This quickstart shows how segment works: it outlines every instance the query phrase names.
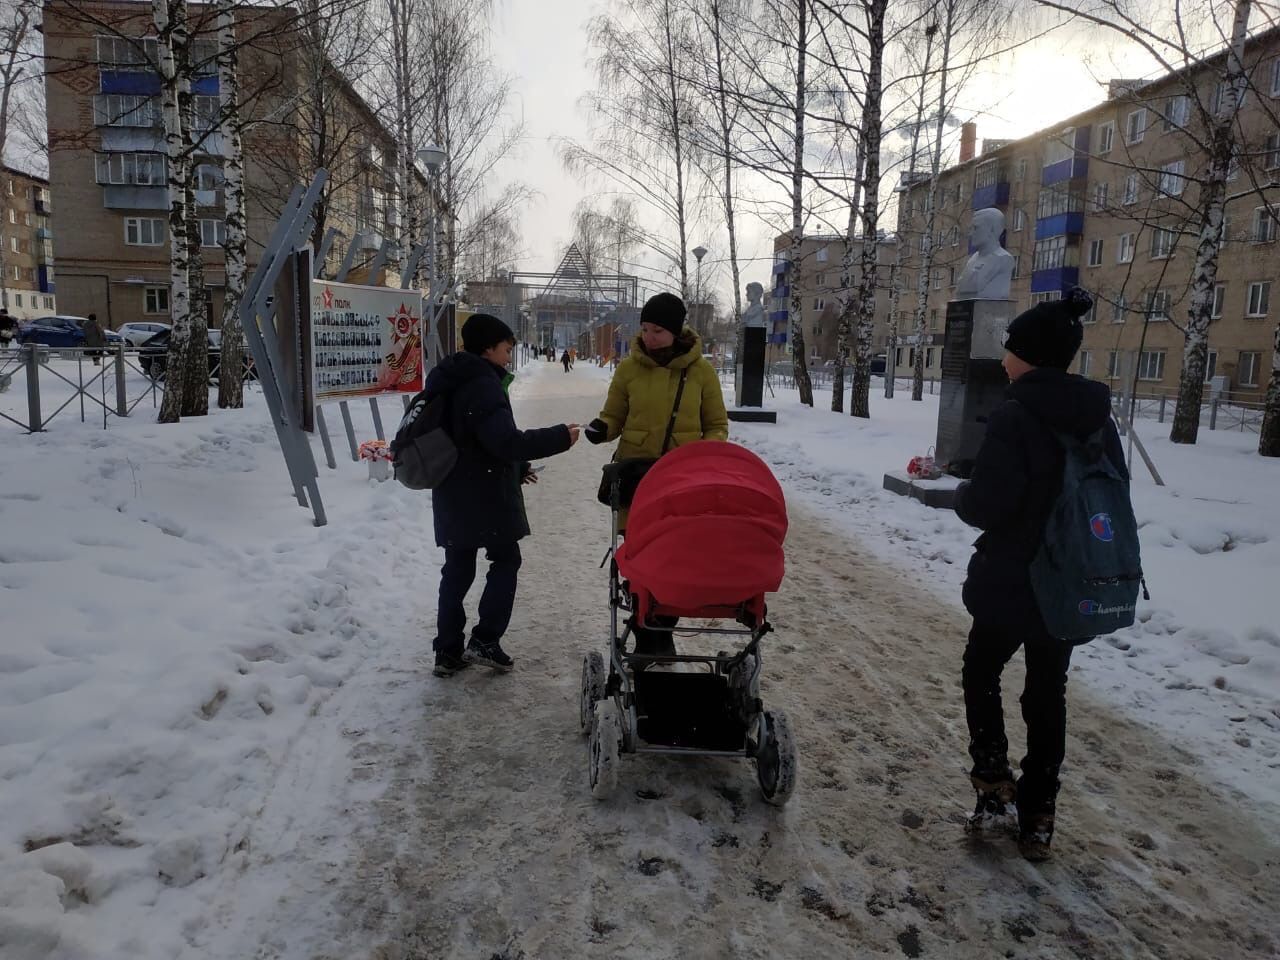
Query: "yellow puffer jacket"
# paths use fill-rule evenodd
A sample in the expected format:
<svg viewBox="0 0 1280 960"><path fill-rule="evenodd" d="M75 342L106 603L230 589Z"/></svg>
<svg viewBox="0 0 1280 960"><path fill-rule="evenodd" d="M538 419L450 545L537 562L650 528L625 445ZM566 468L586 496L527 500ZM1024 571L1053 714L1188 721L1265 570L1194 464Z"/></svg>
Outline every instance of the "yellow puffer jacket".
<svg viewBox="0 0 1280 960"><path fill-rule="evenodd" d="M613 376L605 405L599 416L608 426L607 440L620 439L614 458L660 457L682 370L689 370L668 451L681 445L705 439L728 440L728 419L720 383L714 367L703 357L701 339L691 328L685 327L678 341L691 345L688 350L675 357L665 366L660 366L644 350L639 335L632 342L630 354L620 363Z"/></svg>

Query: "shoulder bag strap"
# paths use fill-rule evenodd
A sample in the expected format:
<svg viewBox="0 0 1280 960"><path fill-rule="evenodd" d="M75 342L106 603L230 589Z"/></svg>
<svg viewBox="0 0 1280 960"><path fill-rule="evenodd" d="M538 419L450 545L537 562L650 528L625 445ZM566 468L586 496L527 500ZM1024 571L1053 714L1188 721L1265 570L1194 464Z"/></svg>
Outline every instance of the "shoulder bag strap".
<svg viewBox="0 0 1280 960"><path fill-rule="evenodd" d="M689 369L685 367L681 372L680 378L671 415L664 438L661 453L665 454L671 441Z"/></svg>

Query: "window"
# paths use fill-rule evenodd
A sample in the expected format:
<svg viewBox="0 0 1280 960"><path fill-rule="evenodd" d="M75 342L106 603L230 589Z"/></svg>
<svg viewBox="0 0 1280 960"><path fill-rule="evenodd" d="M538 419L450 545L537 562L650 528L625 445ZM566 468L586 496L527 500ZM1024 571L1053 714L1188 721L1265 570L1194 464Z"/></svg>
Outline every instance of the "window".
<svg viewBox="0 0 1280 960"><path fill-rule="evenodd" d="M1027 162L1027 158L1019 158L1016 163L1016 179L1020 181L1025 179L1026 174Z"/></svg>
<svg viewBox="0 0 1280 960"><path fill-rule="evenodd" d="M1073 158L1075 154L1074 142L1075 138L1075 128L1068 127L1050 136L1045 143L1043 166L1047 167Z"/></svg>
<svg viewBox="0 0 1280 960"><path fill-rule="evenodd" d="M1121 324L1125 322L1126 302L1124 295L1119 294L1113 304L1111 323L1115 324Z"/></svg>
<svg viewBox="0 0 1280 960"><path fill-rule="evenodd" d="M1091 304L1089 309L1081 319L1082 324L1092 324L1096 322L1097 316L1098 297L1094 296L1091 300Z"/></svg>
<svg viewBox="0 0 1280 960"><path fill-rule="evenodd" d="M1273 133L1267 137L1266 141L1264 157L1264 168L1269 171L1280 168L1280 133Z"/></svg>
<svg viewBox="0 0 1280 960"><path fill-rule="evenodd" d="M929 327L931 331L937 331L939 328L938 310L935 308L930 309Z"/></svg>
<svg viewBox="0 0 1280 960"><path fill-rule="evenodd" d="M18 237L14 236L10 238L10 244L12 252L16 253L20 252L19 246L19 242Z"/></svg>
<svg viewBox="0 0 1280 960"><path fill-rule="evenodd" d="M1063 267L1066 262L1067 239L1064 235L1035 242L1033 271L1056 269Z"/></svg>
<svg viewBox="0 0 1280 960"><path fill-rule="evenodd" d="M814 298L813 305L814 311L822 311L825 306L825 300L822 298ZM215 223L221 223L221 221L202 221L202 223L206 222Z"/></svg>
<svg viewBox="0 0 1280 960"><path fill-rule="evenodd" d="M1218 357L1218 351L1215 349L1208 349L1205 369L1205 376L1204 381L1206 384L1210 382L1216 374L1216 368Z"/></svg>
<svg viewBox="0 0 1280 960"><path fill-rule="evenodd" d="M1159 192L1164 196L1171 197L1181 196L1185 185L1184 171L1185 167L1185 160L1177 160L1161 166L1158 183Z"/></svg>
<svg viewBox="0 0 1280 960"><path fill-rule="evenodd" d="M191 98L192 102L192 110L195 126L198 131L207 131L216 127L219 119L221 107L221 98L217 95L196 95Z"/></svg>
<svg viewBox="0 0 1280 960"><path fill-rule="evenodd" d="M928 369L934 367L936 347L927 347L925 350L925 365Z"/></svg>
<svg viewBox="0 0 1280 960"><path fill-rule="evenodd" d="M47 296L43 298L44 303L44 307L48 309L53 309L54 305L53 297Z"/></svg>
<svg viewBox="0 0 1280 960"><path fill-rule="evenodd" d="M1189 116L1189 97L1185 95L1177 95L1166 100L1163 124L1163 128L1166 132L1185 127Z"/></svg>
<svg viewBox="0 0 1280 960"><path fill-rule="evenodd" d="M205 247L219 246L225 244L225 221L221 219L200 219L200 225L201 245ZM820 300L815 302L815 309L820 309Z"/></svg>
<svg viewBox="0 0 1280 960"><path fill-rule="evenodd" d="M1226 109L1228 105L1228 95L1229 85L1226 80L1222 80L1215 87L1210 96L1210 114L1218 115L1220 109ZM1239 100L1236 108L1243 108L1247 99L1247 86L1242 85L1240 89Z"/></svg>
<svg viewBox="0 0 1280 960"><path fill-rule="evenodd" d="M1023 230L1025 226L1025 216L1024 211L1020 208L1015 208L1013 212L1013 228L1014 232L1019 232Z"/></svg>
<svg viewBox="0 0 1280 960"><path fill-rule="evenodd" d="M1119 351L1112 350L1108 352L1108 362L1107 377L1111 379L1118 378L1120 366L1119 359Z"/></svg>
<svg viewBox="0 0 1280 960"><path fill-rule="evenodd" d="M162 125L162 111L159 99L145 96L133 95L102 94L94 97L94 124L100 126L135 127L157 127Z"/></svg>
<svg viewBox="0 0 1280 960"><path fill-rule="evenodd" d="M100 66L115 71L151 72L159 61L157 38L152 37L140 38L130 38L115 36L96 36L97 61Z"/></svg>
<svg viewBox="0 0 1280 960"><path fill-rule="evenodd" d="M215 191L222 188L224 179L222 169L214 164L199 164L196 169L195 185L194 189L202 191Z"/></svg>
<svg viewBox="0 0 1280 960"><path fill-rule="evenodd" d="M1280 96L1280 57L1272 60L1270 75L1270 96L1275 97Z"/></svg>
<svg viewBox="0 0 1280 960"><path fill-rule="evenodd" d="M153 186L161 186L166 184L166 157L159 153L106 153L96 155L96 182L100 184L115 184Z"/></svg>
<svg viewBox="0 0 1280 960"><path fill-rule="evenodd" d="M1117 257L1117 263L1128 263L1132 262L1134 257L1135 237L1135 233L1128 233L1120 236L1119 241Z"/></svg>
<svg viewBox="0 0 1280 960"><path fill-rule="evenodd" d="M1047 186L1038 193L1036 218L1045 219L1066 213L1083 212L1085 208L1085 197L1082 187L1071 188L1067 182Z"/></svg>
<svg viewBox="0 0 1280 960"><path fill-rule="evenodd" d="M959 242L959 231L958 226L953 226L951 230L950 237L951 247L957 247Z"/></svg>
<svg viewBox="0 0 1280 960"><path fill-rule="evenodd" d="M1013 278L1017 278L1021 275L1020 270L1020 254L1015 254L1013 258L1013 268L1011 276Z"/></svg>
<svg viewBox="0 0 1280 960"><path fill-rule="evenodd" d="M1230 238L1229 219L1224 210L1223 218L1221 223L1218 244L1218 250L1220 253L1226 243Z"/></svg>
<svg viewBox="0 0 1280 960"><path fill-rule="evenodd" d="M1145 381L1162 381L1164 375L1165 351L1143 351L1139 357L1138 378Z"/></svg>
<svg viewBox="0 0 1280 960"><path fill-rule="evenodd" d="M20 293L15 293L15 299L16 307L21 308L23 307L23 295ZM33 304L34 307L34 301Z"/></svg>
<svg viewBox="0 0 1280 960"><path fill-rule="evenodd" d="M169 314L169 292L167 287L153 287L144 288L144 312L150 314Z"/></svg>
<svg viewBox="0 0 1280 960"><path fill-rule="evenodd" d="M157 218L137 218L131 217L124 220L125 230L125 242L129 245L142 245L155 246L162 245L165 240L165 220Z"/></svg>
<svg viewBox="0 0 1280 960"><path fill-rule="evenodd" d="M1032 293L1030 299L1031 306L1050 302L1060 300L1061 298L1059 293L1050 291L1051 292Z"/></svg>
<svg viewBox="0 0 1280 960"><path fill-rule="evenodd" d="M1091 363L1091 356L1090 351L1082 350L1078 356L1078 372L1081 377L1088 377Z"/></svg>
<svg viewBox="0 0 1280 960"><path fill-rule="evenodd" d="M1105 155L1110 153L1113 147L1114 139L1115 126L1114 122L1109 121L1098 125L1097 131L1098 155Z"/></svg>
<svg viewBox="0 0 1280 960"><path fill-rule="evenodd" d="M1125 205L1130 205L1135 204L1138 198L1139 182L1139 175L1136 173L1130 173L1125 177L1122 203Z"/></svg>
<svg viewBox="0 0 1280 960"><path fill-rule="evenodd" d="M14 196L14 184L12 179L7 180L7 192L9 196Z"/></svg>
<svg viewBox="0 0 1280 960"><path fill-rule="evenodd" d="M1255 387L1259 385L1259 372L1261 364L1261 353L1253 351L1244 351L1239 354L1239 359L1237 371L1237 378L1240 386L1248 386ZM1280 63L1280 58L1275 62Z"/></svg>
<svg viewBox="0 0 1280 960"><path fill-rule="evenodd" d="M827 263L829 259L829 248L825 246L817 250L816 259L818 263Z"/></svg>
<svg viewBox="0 0 1280 960"><path fill-rule="evenodd" d="M1090 241L1088 260L1088 266L1092 267L1101 266L1103 259L1103 246L1104 242L1101 238Z"/></svg>
<svg viewBox="0 0 1280 960"><path fill-rule="evenodd" d="M1168 228L1157 227L1152 230L1150 254L1152 259L1165 259L1173 254L1177 237L1176 231Z"/></svg>
<svg viewBox="0 0 1280 960"><path fill-rule="evenodd" d="M1092 205L1093 212L1103 212L1108 208L1109 202L1109 184L1104 182L1098 182L1094 186Z"/></svg>
<svg viewBox="0 0 1280 960"><path fill-rule="evenodd" d="M911 200L908 199L905 203L904 214L904 219L910 219L913 214L913 206Z"/></svg>
<svg viewBox="0 0 1280 960"><path fill-rule="evenodd" d="M956 283L956 267L953 265L949 267L949 282L948 284L950 287L954 287Z"/></svg>
<svg viewBox="0 0 1280 960"><path fill-rule="evenodd" d="M1155 322L1167 321L1169 319L1170 299L1169 293L1164 290L1153 290L1147 295L1146 315L1148 320Z"/></svg>
<svg viewBox="0 0 1280 960"><path fill-rule="evenodd" d="M31 214L28 212L24 214L24 225L30 227L31 225Z"/></svg>
<svg viewBox="0 0 1280 960"><path fill-rule="evenodd" d="M941 271L938 269L933 269L933 290L941 289Z"/></svg>
<svg viewBox="0 0 1280 960"><path fill-rule="evenodd" d="M1238 144L1233 146L1227 173L1227 181L1233 181L1239 178L1241 166L1240 161L1240 148Z"/></svg>
<svg viewBox="0 0 1280 960"><path fill-rule="evenodd" d="M1140 108L1129 113L1126 119L1126 143L1131 144L1139 143L1144 139L1147 119L1147 112L1145 108Z"/></svg>
<svg viewBox="0 0 1280 960"><path fill-rule="evenodd" d="M1252 241L1256 243L1270 242L1276 239L1276 217L1267 205L1255 208L1254 212L1252 232Z"/></svg>
<svg viewBox="0 0 1280 960"><path fill-rule="evenodd" d="M1246 316L1252 318L1265 317L1269 309L1269 295L1270 281L1262 281L1258 282L1251 282L1248 287L1248 292Z"/></svg>
<svg viewBox="0 0 1280 960"><path fill-rule="evenodd" d="M1217 283L1214 287L1212 299L1211 312L1211 319L1220 319L1223 315L1225 299L1225 283Z"/></svg>
<svg viewBox="0 0 1280 960"><path fill-rule="evenodd" d="M11 208L8 212L9 222L16 225L16 211Z"/></svg>

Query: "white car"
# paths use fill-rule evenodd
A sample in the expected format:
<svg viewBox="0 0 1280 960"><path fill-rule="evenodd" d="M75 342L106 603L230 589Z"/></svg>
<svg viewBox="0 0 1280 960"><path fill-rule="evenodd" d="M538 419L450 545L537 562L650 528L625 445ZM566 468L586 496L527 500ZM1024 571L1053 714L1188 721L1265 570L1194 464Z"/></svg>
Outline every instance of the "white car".
<svg viewBox="0 0 1280 960"><path fill-rule="evenodd" d="M122 325L117 332L130 346L138 347L155 334L170 330L170 324L157 322L130 322Z"/></svg>

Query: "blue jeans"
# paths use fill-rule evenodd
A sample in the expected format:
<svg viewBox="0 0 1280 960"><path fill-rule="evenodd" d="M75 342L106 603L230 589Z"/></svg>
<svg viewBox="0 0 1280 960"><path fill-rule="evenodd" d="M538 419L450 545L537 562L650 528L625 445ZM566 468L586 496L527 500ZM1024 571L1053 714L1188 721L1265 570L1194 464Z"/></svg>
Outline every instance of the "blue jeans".
<svg viewBox="0 0 1280 960"><path fill-rule="evenodd" d="M464 646L466 619L464 599L475 579L478 548L446 548L444 565L440 577L437 634L433 641L434 651L461 654ZM484 548L490 564L479 606L479 618L472 635L488 642L497 642L507 630L513 609L521 558L518 541Z"/></svg>

